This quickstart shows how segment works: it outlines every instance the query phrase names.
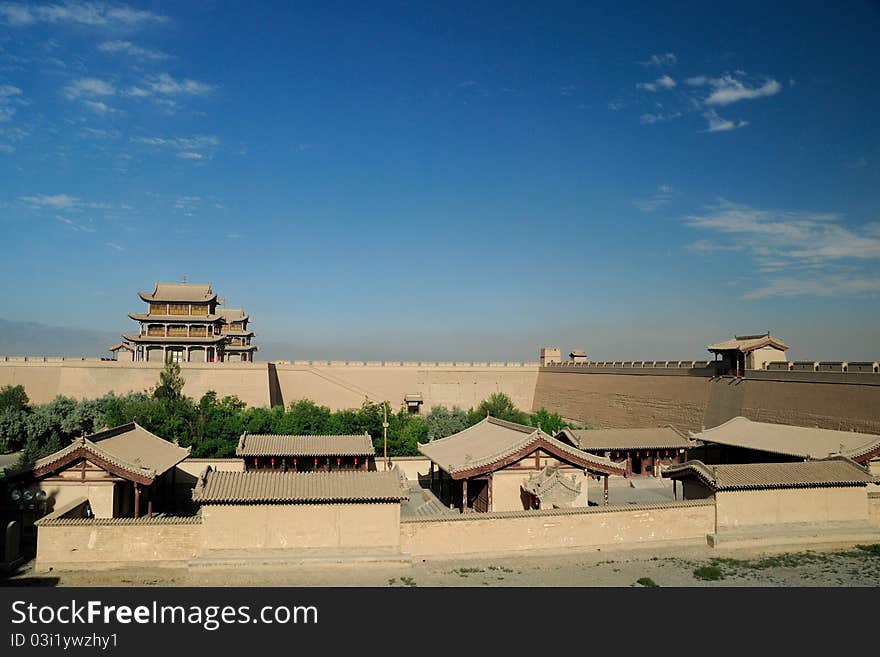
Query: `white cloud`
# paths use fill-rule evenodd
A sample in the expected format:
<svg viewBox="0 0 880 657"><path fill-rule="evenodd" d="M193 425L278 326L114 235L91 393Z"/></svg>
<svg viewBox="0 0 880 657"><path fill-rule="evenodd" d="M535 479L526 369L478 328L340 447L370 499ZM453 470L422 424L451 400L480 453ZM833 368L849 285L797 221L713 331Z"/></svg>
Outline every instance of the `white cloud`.
<svg viewBox="0 0 880 657"><path fill-rule="evenodd" d="M10 121L15 114L17 110L15 108L4 106L0 106L0 123L6 122Z"/></svg>
<svg viewBox="0 0 880 657"><path fill-rule="evenodd" d="M153 146L170 148L183 151L194 152L217 147L221 141L217 136L209 135L205 136L179 137L168 138L158 137L132 137L129 141Z"/></svg>
<svg viewBox="0 0 880 657"><path fill-rule="evenodd" d="M744 127L748 125L748 122L743 120L736 122L721 118L714 109L710 109L703 114L704 118L706 118L708 122L708 126L705 131L708 132L716 132L729 131Z"/></svg>
<svg viewBox="0 0 880 657"><path fill-rule="evenodd" d="M682 112L673 112L668 114L658 113L645 113L640 116L640 123L647 125L674 119L682 116Z"/></svg>
<svg viewBox="0 0 880 657"><path fill-rule="evenodd" d="M177 153L177 157L183 159L190 159L199 160L204 158L204 155L196 152L185 151Z"/></svg>
<svg viewBox="0 0 880 657"><path fill-rule="evenodd" d="M225 235L227 239L240 239L241 235L237 233L229 233Z"/></svg>
<svg viewBox="0 0 880 657"><path fill-rule="evenodd" d="M74 100L82 97L111 96L116 94L116 89L111 83L95 78L81 78L74 81L65 87L64 92L65 96L70 100Z"/></svg>
<svg viewBox="0 0 880 657"><path fill-rule="evenodd" d="M158 95L202 95L207 94L214 90L214 86L194 80L188 79L177 80L165 72L147 79L143 83L148 91Z"/></svg>
<svg viewBox="0 0 880 657"><path fill-rule="evenodd" d="M23 201L35 207L50 207L56 209L68 209L76 207L80 201L75 197L70 196L66 194L59 194L57 195L46 195L24 196L19 197L19 200Z"/></svg>
<svg viewBox="0 0 880 657"><path fill-rule="evenodd" d="M15 96L19 96L22 94L22 90L20 88L10 85L0 85L0 100L4 100L10 97Z"/></svg>
<svg viewBox="0 0 880 657"><path fill-rule="evenodd" d="M796 278L787 277L774 279L766 286L746 293L742 298L751 300L775 297L813 296L832 297L874 295L880 293L880 277L852 277L837 275L839 276L824 276L812 279Z"/></svg>
<svg viewBox="0 0 880 657"><path fill-rule="evenodd" d="M639 63L644 66L651 66L658 67L675 65L677 62L677 58L674 53L668 52L670 53L652 54L648 60L640 62Z"/></svg>
<svg viewBox="0 0 880 657"><path fill-rule="evenodd" d="M704 102L707 105L717 105L722 106L743 100L748 100L775 95L781 90L781 85L774 79L767 79L761 86L753 87L748 86L741 80L729 75L725 75L720 78L708 79L708 83L714 90Z"/></svg>
<svg viewBox="0 0 880 657"><path fill-rule="evenodd" d="M110 248L118 252L122 252L126 250L125 247L117 243L111 242L107 242L104 244Z"/></svg>
<svg viewBox="0 0 880 657"><path fill-rule="evenodd" d="M62 223L63 223L73 230L79 232L88 232L90 233L95 232L96 229L92 226L78 223L66 217L57 214L56 219Z"/></svg>
<svg viewBox="0 0 880 657"><path fill-rule="evenodd" d="M129 41L115 40L117 41L105 41L98 46L98 49L103 52L115 54L121 54L144 60L157 61L170 59L171 55L158 50L141 47Z"/></svg>
<svg viewBox="0 0 880 657"><path fill-rule="evenodd" d="M660 207L670 202L676 195L672 187L668 185L659 185L656 192L648 198L633 201L633 203L641 212L649 213L653 212Z"/></svg>
<svg viewBox="0 0 880 657"><path fill-rule="evenodd" d="M118 110L114 109L103 102L90 100L82 100L83 104L89 109L97 113L102 114L108 114L117 112Z"/></svg>
<svg viewBox="0 0 880 657"><path fill-rule="evenodd" d="M8 144L4 144L0 143L0 152L7 154L10 154L16 151L15 147Z"/></svg>
<svg viewBox="0 0 880 657"><path fill-rule="evenodd" d="M764 285L746 294L745 298L755 299L776 296L818 295L857 295L880 291L880 280L873 271L880 263L880 229L874 224L857 227L844 225L836 214L775 210L762 210L722 200L702 214L685 217L685 224L696 230L714 235L714 240L702 239L688 247L692 251L706 253L724 250L738 250L748 254L759 275L773 275Z"/></svg>
<svg viewBox="0 0 880 657"><path fill-rule="evenodd" d="M34 209L51 209L56 210L79 211L83 209L110 209L112 206L106 203L84 201L78 198L65 194L48 195L40 194L41 195L19 196L18 200L28 204Z"/></svg>
<svg viewBox="0 0 880 657"><path fill-rule="evenodd" d="M69 23L93 26L122 27L131 27L153 23L163 23L167 21L167 17L143 10L134 9L125 5L110 6L104 3L68 1L62 5L54 4L35 6L17 3L0 3L0 19L12 26L27 26L36 23Z"/></svg>
<svg viewBox="0 0 880 657"><path fill-rule="evenodd" d="M639 83L635 86L640 89L644 89L653 92L666 89L667 90L676 87L676 83L674 79L667 75L663 75L652 82L646 83Z"/></svg>

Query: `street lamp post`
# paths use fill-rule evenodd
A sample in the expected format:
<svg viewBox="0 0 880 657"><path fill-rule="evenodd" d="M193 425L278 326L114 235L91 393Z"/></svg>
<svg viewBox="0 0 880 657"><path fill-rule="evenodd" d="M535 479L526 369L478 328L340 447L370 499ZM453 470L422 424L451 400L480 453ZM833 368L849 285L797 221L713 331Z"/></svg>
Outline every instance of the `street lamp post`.
<svg viewBox="0 0 880 657"><path fill-rule="evenodd" d="M383 441L384 445L383 448L383 452L384 470L387 471L388 469L387 442L387 430L389 426L387 419L387 405L383 400Z"/></svg>

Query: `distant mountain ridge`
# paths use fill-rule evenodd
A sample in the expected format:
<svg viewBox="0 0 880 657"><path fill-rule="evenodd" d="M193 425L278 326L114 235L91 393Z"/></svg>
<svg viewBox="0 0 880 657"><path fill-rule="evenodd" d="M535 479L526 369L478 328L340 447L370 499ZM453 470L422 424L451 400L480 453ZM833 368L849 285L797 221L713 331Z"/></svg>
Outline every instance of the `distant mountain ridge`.
<svg viewBox="0 0 880 657"><path fill-rule="evenodd" d="M0 318L0 356L53 356L94 358L99 357L109 357L108 347L121 341L120 332L115 332L52 326L34 322L8 320Z"/></svg>

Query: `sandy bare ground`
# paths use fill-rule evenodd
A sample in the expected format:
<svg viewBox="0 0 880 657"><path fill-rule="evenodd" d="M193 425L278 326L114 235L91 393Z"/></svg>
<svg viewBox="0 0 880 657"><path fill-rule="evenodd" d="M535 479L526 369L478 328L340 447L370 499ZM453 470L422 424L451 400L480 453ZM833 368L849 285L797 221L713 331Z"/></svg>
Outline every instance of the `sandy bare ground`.
<svg viewBox="0 0 880 657"><path fill-rule="evenodd" d="M821 550L793 549L788 551L716 550L702 546L580 551L552 554L414 561L410 563L309 564L305 565L245 567L121 569L117 570L34 573L30 563L0 584L16 586L302 586L419 586L423 587L498 586L604 586L621 587L655 585L663 587L724 586L880 586L880 545Z"/></svg>

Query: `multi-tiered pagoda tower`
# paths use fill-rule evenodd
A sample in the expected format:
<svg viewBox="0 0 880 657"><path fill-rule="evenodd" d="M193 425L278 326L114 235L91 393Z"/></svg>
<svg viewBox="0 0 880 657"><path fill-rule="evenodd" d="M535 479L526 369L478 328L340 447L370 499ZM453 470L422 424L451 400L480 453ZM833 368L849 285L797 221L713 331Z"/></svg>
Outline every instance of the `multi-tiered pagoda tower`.
<svg viewBox="0 0 880 657"><path fill-rule="evenodd" d="M224 303L213 291L210 283L204 284L186 283L185 278L183 283L167 283L157 282L153 292L140 292L139 297L149 305L146 313L132 313L128 316L139 323L139 332L123 334L124 342L110 349L115 352L130 354L131 360L158 362L207 362L252 361L257 347L251 343L254 333L246 328L249 318L242 309L218 309Z"/></svg>

